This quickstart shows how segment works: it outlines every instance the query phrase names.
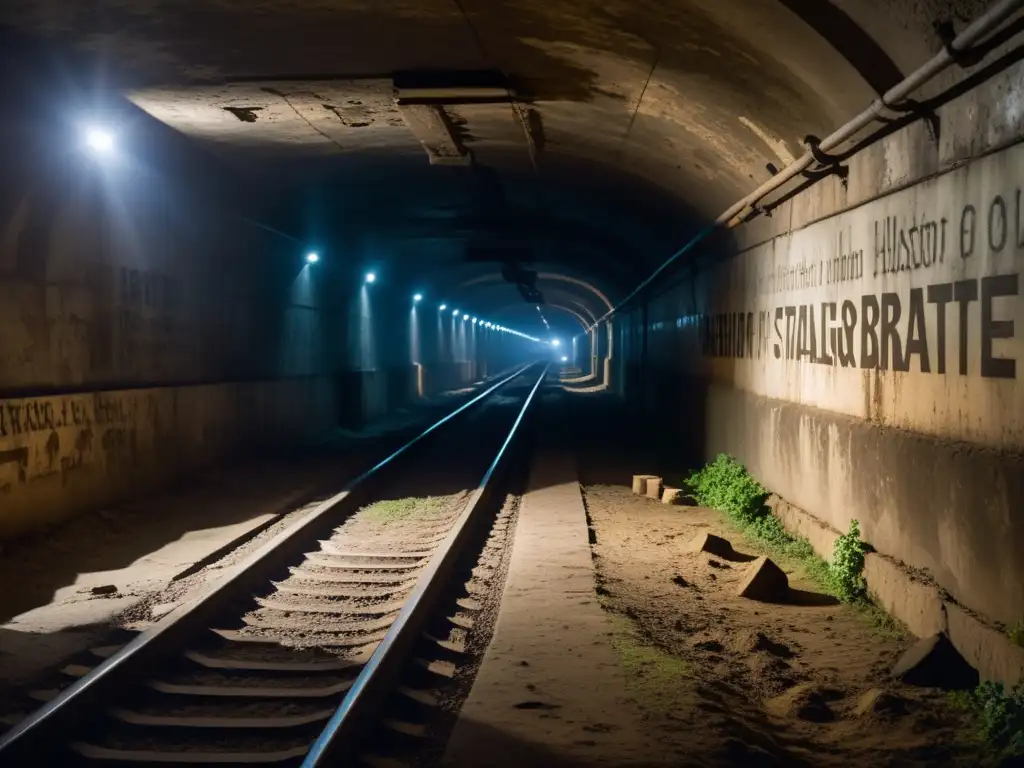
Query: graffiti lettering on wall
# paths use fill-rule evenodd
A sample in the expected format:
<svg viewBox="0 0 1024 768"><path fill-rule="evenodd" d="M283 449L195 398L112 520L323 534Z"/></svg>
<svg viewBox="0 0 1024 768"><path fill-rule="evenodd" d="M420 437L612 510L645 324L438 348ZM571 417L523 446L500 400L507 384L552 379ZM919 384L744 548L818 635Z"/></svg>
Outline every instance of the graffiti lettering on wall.
<svg viewBox="0 0 1024 768"><path fill-rule="evenodd" d="M723 357L771 357L817 364L910 372L912 361L920 372L944 374L949 368L964 376L973 373L992 378L1016 378L1016 360L995 355L994 340L1014 338L1014 321L994 317L998 298L1019 296L1019 274L1010 274L912 288L906 297L894 292L862 295L858 300L782 306L755 312L724 313L702 318L705 355ZM970 349L975 344L980 350L980 371L969 371ZM981 302L981 322L972 327L968 310L972 302ZM926 321L927 312L934 318L934 332L929 334ZM953 318L956 332L948 339L947 320Z"/></svg>
<svg viewBox="0 0 1024 768"><path fill-rule="evenodd" d="M1011 196L996 195L984 206L965 205L955 218L885 216L872 222L873 253L851 248L849 233L839 232L832 254L813 262L803 256L798 263L772 268L765 277L767 292L793 291L905 273L913 277L923 270L943 269L926 284L820 301L799 301L779 306L700 316L702 351L705 356L786 360L841 367L1013 379L1017 376L1016 359L997 351L999 341L1015 339L1014 314L1020 294L1020 274L1015 270L973 278L936 280L939 275L963 275L978 258L1024 249L1024 205L1020 188Z"/></svg>
<svg viewBox="0 0 1024 768"><path fill-rule="evenodd" d="M0 437L16 436L77 426L119 424L131 421L141 401L138 397L99 394L89 396L59 397L12 401L0 401Z"/></svg>

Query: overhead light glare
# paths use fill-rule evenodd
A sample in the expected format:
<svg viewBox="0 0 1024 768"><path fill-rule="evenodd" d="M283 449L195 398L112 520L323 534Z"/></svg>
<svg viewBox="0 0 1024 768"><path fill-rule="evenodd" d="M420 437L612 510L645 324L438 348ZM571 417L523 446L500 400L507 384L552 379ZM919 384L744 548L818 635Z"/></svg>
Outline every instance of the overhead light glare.
<svg viewBox="0 0 1024 768"><path fill-rule="evenodd" d="M112 134L105 130L97 128L89 128L86 133L85 140L90 149L99 154L106 154L112 151L114 147L114 138Z"/></svg>

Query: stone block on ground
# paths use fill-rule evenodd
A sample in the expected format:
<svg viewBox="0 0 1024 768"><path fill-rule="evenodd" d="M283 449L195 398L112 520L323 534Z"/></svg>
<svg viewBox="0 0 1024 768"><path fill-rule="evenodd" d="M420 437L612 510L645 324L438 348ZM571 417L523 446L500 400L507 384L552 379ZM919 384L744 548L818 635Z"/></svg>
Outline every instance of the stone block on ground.
<svg viewBox="0 0 1024 768"><path fill-rule="evenodd" d="M683 489L666 486L664 487L661 499L662 503L673 505L681 504L685 496Z"/></svg>
<svg viewBox="0 0 1024 768"><path fill-rule="evenodd" d="M978 685L980 675L958 652L945 633L938 633L920 640L904 652L891 671L893 677L908 685L928 687L936 687L948 690L963 690L972 689Z"/></svg>
<svg viewBox="0 0 1024 768"><path fill-rule="evenodd" d="M647 497L656 500L660 500L663 486L662 478L655 476L649 476L646 481L646 493Z"/></svg>
<svg viewBox="0 0 1024 768"><path fill-rule="evenodd" d="M703 530L695 536L688 545L688 551L695 552L703 552L725 558L732 556L734 552L732 545L728 540Z"/></svg>
<svg viewBox="0 0 1024 768"><path fill-rule="evenodd" d="M643 474L639 475L633 475L632 484L632 493L639 495L645 495L647 491L647 480L655 476Z"/></svg>
<svg viewBox="0 0 1024 768"><path fill-rule="evenodd" d="M761 556L750 563L745 578L738 587L736 595L750 599L766 602L778 602L784 600L787 595L789 587L787 575L772 561L766 556Z"/></svg>

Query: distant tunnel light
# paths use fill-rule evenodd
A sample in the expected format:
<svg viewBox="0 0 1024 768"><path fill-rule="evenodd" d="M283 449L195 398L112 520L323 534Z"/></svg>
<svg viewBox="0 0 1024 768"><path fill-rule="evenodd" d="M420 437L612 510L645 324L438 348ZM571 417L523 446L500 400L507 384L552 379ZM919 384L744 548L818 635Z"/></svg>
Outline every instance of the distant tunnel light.
<svg viewBox="0 0 1024 768"><path fill-rule="evenodd" d="M568 357L564 355L560 357L560 359L563 363L568 361Z"/></svg>
<svg viewBox="0 0 1024 768"><path fill-rule="evenodd" d="M560 346L560 340L556 338L551 341L552 346L556 347L556 348Z"/></svg>
<svg viewBox="0 0 1024 768"><path fill-rule="evenodd" d="M86 131L85 140L88 147L97 154L108 154L114 149L114 137L110 132L97 128L91 128Z"/></svg>
<svg viewBox="0 0 1024 768"><path fill-rule="evenodd" d="M447 306L446 304L441 304L439 307L439 311L443 311L446 310Z"/></svg>
<svg viewBox="0 0 1024 768"><path fill-rule="evenodd" d="M420 293L415 293L413 297L413 301L415 302L419 302L423 299L423 295Z"/></svg>
<svg viewBox="0 0 1024 768"><path fill-rule="evenodd" d="M478 323L478 319L474 317L472 320L473 324L477 324Z"/></svg>
<svg viewBox="0 0 1024 768"><path fill-rule="evenodd" d="M373 284L376 280L376 274L373 272L368 272L365 276L365 282Z"/></svg>
<svg viewBox="0 0 1024 768"><path fill-rule="evenodd" d="M318 262L320 258L318 253L314 251L310 251L312 252L307 253L306 258L307 263L313 264Z"/></svg>

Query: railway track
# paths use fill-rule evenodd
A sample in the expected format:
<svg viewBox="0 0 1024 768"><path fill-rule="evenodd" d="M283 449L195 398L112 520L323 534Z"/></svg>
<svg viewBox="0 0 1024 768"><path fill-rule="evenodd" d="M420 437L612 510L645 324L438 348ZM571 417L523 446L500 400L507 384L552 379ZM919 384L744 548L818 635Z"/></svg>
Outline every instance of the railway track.
<svg viewBox="0 0 1024 768"><path fill-rule="evenodd" d="M428 429L264 546L198 598L181 606L127 645L94 648L97 666L68 669L81 678L0 739L0 765L204 764L387 765L391 739L422 738L426 728L407 713L438 705L429 677L452 677L453 659L464 651L459 634L472 626L472 612L480 607L471 595L453 595L449 584L456 568L472 561L507 530L504 489L514 452L522 447L525 421L548 370L533 365L502 380ZM384 751L365 741L369 733L386 742Z"/></svg>

